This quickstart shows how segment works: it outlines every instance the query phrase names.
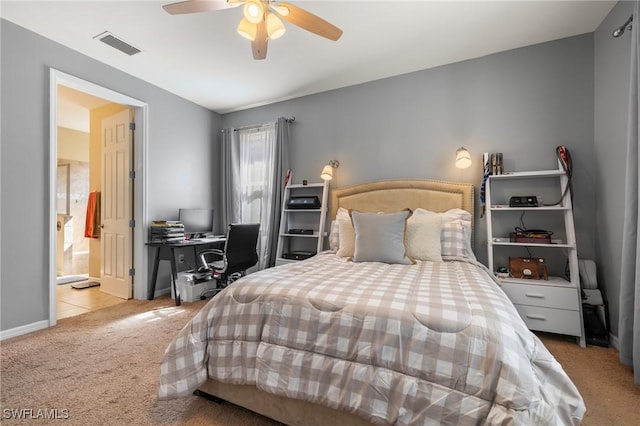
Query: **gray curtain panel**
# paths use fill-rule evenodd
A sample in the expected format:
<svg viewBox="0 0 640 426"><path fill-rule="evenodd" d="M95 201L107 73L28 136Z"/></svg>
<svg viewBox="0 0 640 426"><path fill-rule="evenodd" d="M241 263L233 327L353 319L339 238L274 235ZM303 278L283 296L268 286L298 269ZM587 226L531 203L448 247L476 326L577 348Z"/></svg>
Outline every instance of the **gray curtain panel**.
<svg viewBox="0 0 640 426"><path fill-rule="evenodd" d="M221 195L222 199L221 214L222 232L225 233L229 224L234 222L234 218L239 217L239 212L233 210L238 210L238 204L235 200L236 196L240 191L238 184L237 171L233 166L235 163L233 159L239 157L238 148L238 144L233 141L238 138L237 133L234 128L227 128L222 131L222 139L220 168L221 174Z"/></svg>
<svg viewBox="0 0 640 426"><path fill-rule="evenodd" d="M638 201L640 189L638 167L640 162L639 141L639 97L640 59L639 54L640 32L639 17L640 1L636 1L633 14L633 30L629 32L632 38L630 90L629 101L629 121L627 147L627 162L626 167L624 228L622 252L619 325L619 333L620 359L622 363L633 367L635 384L640 385L640 237L638 233L640 226L640 218L638 212Z"/></svg>
<svg viewBox="0 0 640 426"><path fill-rule="evenodd" d="M288 171L290 167L289 162L289 130L291 119L281 117L277 119L276 128L276 148L274 169L273 195L273 203L271 204L272 212L272 223L270 228L269 243L269 253L268 262L269 266L274 266L277 252L277 246L284 192L284 182Z"/></svg>

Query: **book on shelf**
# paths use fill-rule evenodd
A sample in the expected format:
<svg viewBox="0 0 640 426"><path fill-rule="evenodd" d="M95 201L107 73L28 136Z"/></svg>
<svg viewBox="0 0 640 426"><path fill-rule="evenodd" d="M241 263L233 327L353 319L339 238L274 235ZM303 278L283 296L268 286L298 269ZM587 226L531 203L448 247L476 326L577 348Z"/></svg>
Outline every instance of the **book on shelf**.
<svg viewBox="0 0 640 426"><path fill-rule="evenodd" d="M157 228L166 227L176 227L183 228L184 226L181 221L161 220L151 221L151 227L159 227Z"/></svg>
<svg viewBox="0 0 640 426"><path fill-rule="evenodd" d="M163 239L178 238L182 239L186 238L184 233L164 234L160 234L150 233L148 238L156 238Z"/></svg>
<svg viewBox="0 0 640 426"><path fill-rule="evenodd" d="M177 233L184 233L184 228L178 227L151 227L149 228L152 233L160 234Z"/></svg>
<svg viewBox="0 0 640 426"><path fill-rule="evenodd" d="M170 238L158 237L151 237L149 241L151 243L164 243L162 244L171 243L179 243L185 241L183 237L174 237Z"/></svg>
<svg viewBox="0 0 640 426"><path fill-rule="evenodd" d="M151 222L149 229L149 242L154 243L175 243L184 241L185 237L184 226L180 221L164 220L156 220Z"/></svg>

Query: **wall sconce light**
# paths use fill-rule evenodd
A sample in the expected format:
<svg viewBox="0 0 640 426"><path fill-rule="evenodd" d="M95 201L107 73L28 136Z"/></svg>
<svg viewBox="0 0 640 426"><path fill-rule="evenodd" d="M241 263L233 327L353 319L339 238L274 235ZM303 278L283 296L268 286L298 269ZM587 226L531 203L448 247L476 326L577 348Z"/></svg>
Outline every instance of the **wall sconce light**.
<svg viewBox="0 0 640 426"><path fill-rule="evenodd" d="M455 164L457 168L467 168L471 166L472 162L470 154L466 148L460 147L456 152L456 160Z"/></svg>
<svg viewBox="0 0 640 426"><path fill-rule="evenodd" d="M338 168L340 164L338 160L330 160L327 165L325 165L322 171L320 176L323 180L327 181L328 180L332 180L333 176L333 170L334 168Z"/></svg>

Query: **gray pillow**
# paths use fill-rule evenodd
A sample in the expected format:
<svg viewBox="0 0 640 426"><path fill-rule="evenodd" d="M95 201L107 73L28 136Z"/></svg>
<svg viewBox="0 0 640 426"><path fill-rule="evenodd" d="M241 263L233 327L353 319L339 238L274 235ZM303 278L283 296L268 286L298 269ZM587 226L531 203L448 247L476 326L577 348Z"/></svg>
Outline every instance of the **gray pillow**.
<svg viewBox="0 0 640 426"><path fill-rule="evenodd" d="M392 214L351 212L355 233L355 246L353 262L375 262L409 264L413 263L407 256L404 242L406 223L407 218L412 214L409 210Z"/></svg>

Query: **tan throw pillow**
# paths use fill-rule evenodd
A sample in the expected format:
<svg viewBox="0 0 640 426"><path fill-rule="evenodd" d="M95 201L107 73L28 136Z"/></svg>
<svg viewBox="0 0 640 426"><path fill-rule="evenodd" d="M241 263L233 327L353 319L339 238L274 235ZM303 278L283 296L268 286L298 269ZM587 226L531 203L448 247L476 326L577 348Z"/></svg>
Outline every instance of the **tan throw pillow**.
<svg viewBox="0 0 640 426"><path fill-rule="evenodd" d="M434 215L432 216L412 216L407 221L407 229L405 242L408 256L418 260L438 262L442 262L441 251L441 242L442 222L439 216Z"/></svg>
<svg viewBox="0 0 640 426"><path fill-rule="evenodd" d="M338 227L339 245L336 255L340 257L344 257L349 258L353 257L355 249L355 232L354 227L350 218L337 218Z"/></svg>

